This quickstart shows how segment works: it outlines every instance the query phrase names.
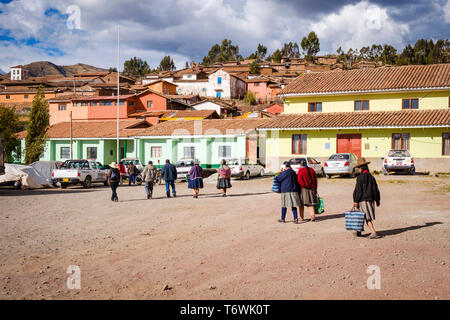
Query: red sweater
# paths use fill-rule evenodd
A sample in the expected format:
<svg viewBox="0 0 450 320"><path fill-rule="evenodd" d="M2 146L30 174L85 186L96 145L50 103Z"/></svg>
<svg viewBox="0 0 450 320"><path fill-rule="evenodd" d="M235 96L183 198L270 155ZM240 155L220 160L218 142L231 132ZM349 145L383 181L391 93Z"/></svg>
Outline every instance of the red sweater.
<svg viewBox="0 0 450 320"><path fill-rule="evenodd" d="M312 189L317 189L318 184L317 181L317 177L315 172L312 168L308 167L304 167L300 169L298 173L298 181L301 187L301 188ZM308 183L309 179L307 170L309 170L311 175L311 183Z"/></svg>

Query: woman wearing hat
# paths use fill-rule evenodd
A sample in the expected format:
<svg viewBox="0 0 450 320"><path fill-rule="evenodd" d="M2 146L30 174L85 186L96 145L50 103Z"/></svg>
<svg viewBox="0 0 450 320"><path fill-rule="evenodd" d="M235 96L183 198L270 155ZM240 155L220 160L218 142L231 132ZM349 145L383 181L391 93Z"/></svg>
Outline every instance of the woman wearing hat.
<svg viewBox="0 0 450 320"><path fill-rule="evenodd" d="M118 202L118 198L116 190L117 190L120 180L120 172L116 163L117 162L114 162L110 164L111 169L109 171L107 175L112 192L111 201L113 201Z"/></svg>
<svg viewBox="0 0 450 320"><path fill-rule="evenodd" d="M285 222L285 217L287 212L287 208L291 207L294 219L294 223L297 224L303 222L303 218L299 221L297 213L297 207L301 207L301 200L299 194L299 187L297 179L297 175L291 167L289 161L286 165L285 170L278 175L276 179L281 185L281 219L278 220L278 222L283 223Z"/></svg>
<svg viewBox="0 0 450 320"><path fill-rule="evenodd" d="M360 211L365 213L365 221L371 232L371 234L367 237L371 239L380 238L377 234L372 221L375 220L375 203L377 207L380 205L380 193L377 185L376 180L371 174L368 167L369 162L367 162L365 158L359 158L355 167L360 169L361 174L356 178L356 184L353 195L354 204L352 205L356 208L359 208ZM354 232L354 236L360 236L362 232Z"/></svg>
<svg viewBox="0 0 450 320"><path fill-rule="evenodd" d="M194 162L194 166L190 169L189 174L188 184L188 188L193 189L193 194L194 192L193 198L198 198L199 193L199 189L203 188L203 172L202 168L199 164L199 160L195 160Z"/></svg>
<svg viewBox="0 0 450 320"><path fill-rule="evenodd" d="M306 159L301 159L300 163L301 167L298 173L298 182L301 188L300 195L302 204L303 204L300 208L300 216L303 220L304 216L304 206L308 207L311 219L309 220L312 222L316 221L315 218L315 213L314 206L319 203L317 192L318 183L317 180L317 176L314 170L307 166Z"/></svg>
<svg viewBox="0 0 450 320"><path fill-rule="evenodd" d="M227 189L232 187L230 179L231 179L231 170L227 163L225 159L222 159L221 164L217 171L218 173L218 178L216 186L216 188L222 190L222 196L226 198L226 195Z"/></svg>

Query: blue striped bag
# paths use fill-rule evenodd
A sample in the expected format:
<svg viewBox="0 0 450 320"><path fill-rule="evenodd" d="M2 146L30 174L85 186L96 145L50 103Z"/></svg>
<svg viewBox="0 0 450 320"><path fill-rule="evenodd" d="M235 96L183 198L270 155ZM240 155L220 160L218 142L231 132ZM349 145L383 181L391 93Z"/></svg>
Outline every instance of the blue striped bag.
<svg viewBox="0 0 450 320"><path fill-rule="evenodd" d="M277 193L281 193L281 184L282 183L278 182L276 175L273 179L273 182L272 191Z"/></svg>
<svg viewBox="0 0 450 320"><path fill-rule="evenodd" d="M354 208L350 211L345 212L345 222L346 228L347 230L360 231L364 231L364 227L365 213L357 210Z"/></svg>

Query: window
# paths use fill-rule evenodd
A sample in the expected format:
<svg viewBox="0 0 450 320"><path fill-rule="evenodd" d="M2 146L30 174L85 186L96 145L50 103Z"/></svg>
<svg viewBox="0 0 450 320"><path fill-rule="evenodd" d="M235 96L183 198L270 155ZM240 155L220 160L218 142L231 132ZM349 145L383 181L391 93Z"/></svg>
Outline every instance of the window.
<svg viewBox="0 0 450 320"><path fill-rule="evenodd" d="M10 99L10 96L8 95L6 95L6 99Z"/></svg>
<svg viewBox="0 0 450 320"><path fill-rule="evenodd" d="M403 99L402 102L402 109L418 109L418 99Z"/></svg>
<svg viewBox="0 0 450 320"><path fill-rule="evenodd" d="M147 101L147 108L152 108L152 101Z"/></svg>
<svg viewBox="0 0 450 320"><path fill-rule="evenodd" d="M369 110L369 101L367 100L362 100L360 101L355 101L354 105L354 109L355 111L364 110Z"/></svg>
<svg viewBox="0 0 450 320"><path fill-rule="evenodd" d="M91 106L97 106L98 102L96 101L91 101Z"/></svg>
<svg viewBox="0 0 450 320"><path fill-rule="evenodd" d="M450 133L443 133L442 144L442 155L449 156L450 154Z"/></svg>
<svg viewBox="0 0 450 320"><path fill-rule="evenodd" d="M81 106L88 106L89 102L88 104L88 101L82 101L81 104Z"/></svg>
<svg viewBox="0 0 450 320"><path fill-rule="evenodd" d="M217 79L217 83L220 84L222 84L222 77L218 77Z"/></svg>
<svg viewBox="0 0 450 320"><path fill-rule="evenodd" d="M206 90L206 88L202 88L202 91L205 92Z"/></svg>
<svg viewBox="0 0 450 320"><path fill-rule="evenodd" d="M188 73L187 78L191 79L189 78L192 78L192 76L193 75L189 74Z"/></svg>
<svg viewBox="0 0 450 320"><path fill-rule="evenodd" d="M134 101L129 101L129 106L134 106Z"/></svg>
<svg viewBox="0 0 450 320"><path fill-rule="evenodd" d="M231 146L219 146L218 149L218 157L221 158L230 158L231 156Z"/></svg>
<svg viewBox="0 0 450 320"><path fill-rule="evenodd" d="M216 97L219 98L221 97L221 92L219 91L217 92L216 93Z"/></svg>
<svg viewBox="0 0 450 320"><path fill-rule="evenodd" d="M255 82L254 85L255 86L259 86L261 84L259 82Z"/></svg>
<svg viewBox="0 0 450 320"><path fill-rule="evenodd" d="M95 162L91 162L92 169L97 170L97 164Z"/></svg>
<svg viewBox="0 0 450 320"><path fill-rule="evenodd" d="M60 150L61 158L64 159L70 159L70 147L61 147Z"/></svg>
<svg viewBox="0 0 450 320"><path fill-rule="evenodd" d="M162 156L162 147L160 146L156 146L158 147L151 147L151 157L154 158L161 158Z"/></svg>
<svg viewBox="0 0 450 320"><path fill-rule="evenodd" d="M100 106L112 106L112 101L100 101Z"/></svg>
<svg viewBox="0 0 450 320"><path fill-rule="evenodd" d="M65 111L66 109L66 104L59 104L58 107L58 111Z"/></svg>
<svg viewBox="0 0 450 320"><path fill-rule="evenodd" d="M26 93L24 96L24 99L28 99L29 97L28 93L27 95Z"/></svg>
<svg viewBox="0 0 450 320"><path fill-rule="evenodd" d="M410 146L410 134L408 133L393 133L392 136L392 149L397 150L409 150Z"/></svg>
<svg viewBox="0 0 450 320"><path fill-rule="evenodd" d="M125 101L123 100L119 100L119 105L124 105L125 103Z"/></svg>
<svg viewBox="0 0 450 320"><path fill-rule="evenodd" d="M322 112L322 103L320 102L317 102L313 103L309 103L308 106L308 111L311 112Z"/></svg>
<svg viewBox="0 0 450 320"><path fill-rule="evenodd" d="M97 157L97 147L88 147L87 150L87 158L90 159L96 159Z"/></svg>
<svg viewBox="0 0 450 320"><path fill-rule="evenodd" d="M294 134L292 137L292 154L306 154L307 152L307 135L301 134Z"/></svg>
<svg viewBox="0 0 450 320"><path fill-rule="evenodd" d="M77 107L78 106L78 102L73 102L73 107Z"/></svg>
<svg viewBox="0 0 450 320"><path fill-rule="evenodd" d="M191 146L187 147L184 147L184 158L195 158L195 147L190 147Z"/></svg>

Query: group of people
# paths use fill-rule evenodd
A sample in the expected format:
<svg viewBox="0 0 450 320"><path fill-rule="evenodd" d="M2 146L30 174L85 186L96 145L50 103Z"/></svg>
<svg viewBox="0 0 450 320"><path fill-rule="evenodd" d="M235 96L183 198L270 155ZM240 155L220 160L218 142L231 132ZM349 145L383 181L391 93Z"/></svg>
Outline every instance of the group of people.
<svg viewBox="0 0 450 320"><path fill-rule="evenodd" d="M306 222L304 218L304 207L308 208L311 222L316 221L314 206L319 205L319 198L317 190L318 187L317 176L314 170L307 165L306 159L300 160L300 167L298 174L294 171L289 163L286 164L286 169L275 178L280 183L281 199L281 218L277 222L284 223L288 207L292 209L295 224ZM375 206L380 206L380 193L375 178L371 174L368 167L369 162L363 158L359 158L356 167L360 169L361 174L357 177L353 195L353 208L365 213L365 221L370 231L369 239L375 239L380 237L375 230L373 223L375 219ZM353 232L354 236L361 236L361 232ZM297 207L301 209L298 216Z"/></svg>
<svg viewBox="0 0 450 320"><path fill-rule="evenodd" d="M136 175L138 174L138 170L136 166L132 163L129 163L126 167L122 161L118 165L116 162L112 162L110 166L111 168L115 168L118 170L119 174L118 173L119 178L118 182L121 186L123 184L123 180L127 177L129 186L131 186L131 183L136 184Z"/></svg>
<svg viewBox="0 0 450 320"><path fill-rule="evenodd" d="M176 181L178 173L175 165L172 164L168 158L161 170L161 178L165 181L166 193L167 198L171 198L171 191L173 197L176 197L175 181ZM188 188L193 190L193 198L198 198L200 190L203 188L203 170L197 159L189 172L188 183ZM142 172L142 180L145 184L145 190L147 195L147 199L152 199L153 187L157 179L157 169L150 160ZM114 161L110 166L111 168L107 175L112 192L111 201L118 201L117 189L120 183L122 185L122 173L123 169L117 164ZM224 159L222 160L221 165L218 170L217 188L222 191L222 196L226 197L227 189L231 188L231 170ZM134 167L133 173L134 177L137 169L133 164L129 165ZM128 169L130 176L130 166ZM131 185L132 178L129 179Z"/></svg>

